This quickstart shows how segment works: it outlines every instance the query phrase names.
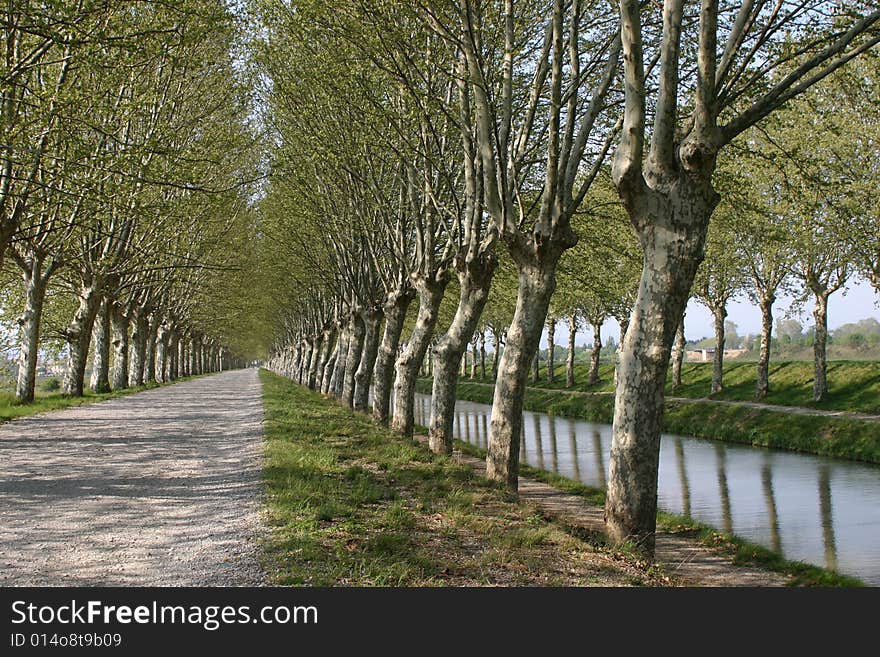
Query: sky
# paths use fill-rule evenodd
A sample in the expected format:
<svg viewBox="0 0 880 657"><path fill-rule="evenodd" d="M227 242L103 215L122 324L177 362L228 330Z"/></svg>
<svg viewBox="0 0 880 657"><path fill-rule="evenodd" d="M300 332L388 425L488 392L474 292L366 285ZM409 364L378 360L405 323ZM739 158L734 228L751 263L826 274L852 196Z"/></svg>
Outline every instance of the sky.
<svg viewBox="0 0 880 657"><path fill-rule="evenodd" d="M844 324L871 317L880 321L880 298L867 282L859 281L850 285L845 293L839 290L829 297L828 322L830 331ZM743 295L728 305L728 320L736 322L738 335L756 334L760 332L761 322L760 309ZM712 315L706 307L691 299L688 305L685 320L685 335L687 340L697 340L714 335ZM792 297L780 296L774 307L774 319L785 317L793 301ZM812 311L812 301L808 300L799 314L792 315L806 327L813 324ZM602 328L603 344L610 335L619 341L619 326L615 320L607 320ZM567 323L561 322L557 326L555 340L557 344L566 344L568 337ZM579 345L592 341L592 332L588 329L580 329L575 343ZM547 348L546 329L541 344L543 348Z"/></svg>

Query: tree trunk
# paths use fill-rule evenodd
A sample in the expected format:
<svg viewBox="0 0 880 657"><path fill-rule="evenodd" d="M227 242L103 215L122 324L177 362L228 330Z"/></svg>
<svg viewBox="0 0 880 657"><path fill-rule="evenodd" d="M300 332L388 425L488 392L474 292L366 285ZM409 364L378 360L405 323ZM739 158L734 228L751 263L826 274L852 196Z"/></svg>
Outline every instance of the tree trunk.
<svg viewBox="0 0 880 657"><path fill-rule="evenodd" d="M167 381L167 366L169 333L167 325L163 322L157 327L155 369L156 380L163 383Z"/></svg>
<svg viewBox="0 0 880 657"><path fill-rule="evenodd" d="M684 332L684 314L678 325L675 340L675 347L673 357L672 390L676 390L680 388L682 384L681 373L686 347L686 342Z"/></svg>
<svg viewBox="0 0 880 657"><path fill-rule="evenodd" d="M773 319L772 308L776 298L772 295L762 296L759 305L761 310L762 324L760 350L757 368L757 376L756 399L760 400L765 398L769 392L769 367L771 350L772 328Z"/></svg>
<svg viewBox="0 0 880 657"><path fill-rule="evenodd" d="M372 309L362 313L362 320L365 330L362 353L354 378L355 384L353 406L357 411L366 412L369 407L369 395L379 347L379 331L382 319L382 309Z"/></svg>
<svg viewBox="0 0 880 657"><path fill-rule="evenodd" d="M108 393L110 389L109 377L111 342L111 311L109 302L105 296L100 302L93 329L93 346L94 344L90 387L94 393Z"/></svg>
<svg viewBox="0 0 880 657"><path fill-rule="evenodd" d="M322 379L321 390L322 394L330 394L332 377L335 372L335 367L339 352L342 335L341 331L333 330L334 335L332 339L333 343L332 350L329 355L325 364Z"/></svg>
<svg viewBox="0 0 880 657"><path fill-rule="evenodd" d="M566 386L570 388L575 385L575 375L574 371L575 363L576 338L577 328L577 315L573 312L569 318L568 352L567 356L566 375Z"/></svg>
<svg viewBox="0 0 880 657"><path fill-rule="evenodd" d="M414 421L413 407L414 403L415 387L419 367L427 352L438 317L438 312L449 278L445 276L438 281L421 279L416 285L419 302L419 308L414 328L405 348L395 362L394 404L393 417L391 425L393 430L406 437L412 437Z"/></svg>
<svg viewBox="0 0 880 657"><path fill-rule="evenodd" d="M540 365L539 361L540 353L540 345L536 349L532 363L532 383L538 383L540 376Z"/></svg>
<svg viewBox="0 0 880 657"><path fill-rule="evenodd" d="M335 366L330 385L330 393L337 399L341 398L342 394L347 359L349 350L350 336L350 331L349 327L346 323L341 329L337 356Z"/></svg>
<svg viewBox="0 0 880 657"><path fill-rule="evenodd" d="M722 392L723 386L723 363L725 340L725 327L724 323L727 315L726 304L720 303L713 308L714 325L714 329L716 341L716 347L713 362L713 372L711 386L711 394Z"/></svg>
<svg viewBox="0 0 880 657"><path fill-rule="evenodd" d="M828 391L826 374L827 374L826 348L827 344L827 310L828 294L824 292L815 294L815 305L813 313L815 322L815 329L813 346L814 354L814 374L813 397L815 402L823 401L827 395Z"/></svg>
<svg viewBox="0 0 880 657"><path fill-rule="evenodd" d="M478 358L477 354L478 346L478 342L476 334L474 333L471 338L471 352L472 356L471 361L469 378L473 381L476 377L477 368L478 362Z"/></svg>
<svg viewBox="0 0 880 657"><path fill-rule="evenodd" d="M68 367L63 386L64 395L75 397L83 397L85 372L92 330L101 299L96 284L84 284L80 291L78 307L71 322L66 330L65 334L68 352Z"/></svg>
<svg viewBox="0 0 880 657"><path fill-rule="evenodd" d="M145 311L137 307L133 312L132 323L133 328L131 338L131 364L130 379L134 385L139 386L144 385L144 378L145 374L147 345L149 329Z"/></svg>
<svg viewBox="0 0 880 657"><path fill-rule="evenodd" d="M355 378L362 356L366 330L364 322L359 311L353 313L350 322L350 339L344 378L342 396L342 400L347 406L352 407L354 403L355 383Z"/></svg>
<svg viewBox="0 0 880 657"><path fill-rule="evenodd" d="M324 351L324 343L325 335L323 331L315 337L315 345L311 359L308 376L307 385L310 390L315 390L318 383L318 375L321 358Z"/></svg>
<svg viewBox="0 0 880 657"><path fill-rule="evenodd" d="M547 381L552 384L555 380L555 329L556 321L555 317L550 317L547 321L548 349L547 370Z"/></svg>
<svg viewBox="0 0 880 657"><path fill-rule="evenodd" d="M379 424L387 426L389 422L394 364L397 354L399 342L405 321L408 308L415 296L415 290L408 287L390 294L384 307L385 323L382 340L378 353L374 371L373 410L373 417Z"/></svg>
<svg viewBox="0 0 880 657"><path fill-rule="evenodd" d="M28 263L31 269L22 271L25 285L25 306L24 311L19 321L21 328L21 339L19 355L19 364L16 389L16 398L19 403L31 403L34 399L42 313L45 297L47 280L43 277L43 260L35 257Z"/></svg>
<svg viewBox="0 0 880 657"><path fill-rule="evenodd" d="M128 360L129 346L129 316L118 304L112 304L110 311L110 315L112 330L113 362L112 387L115 391L128 388L128 378L129 364Z"/></svg>
<svg viewBox="0 0 880 657"><path fill-rule="evenodd" d="M325 379L329 376L327 366L332 356L335 345L336 337L336 332L335 328L331 326L323 331L322 342L322 348L316 372L315 390L322 393L324 392Z"/></svg>
<svg viewBox="0 0 880 657"><path fill-rule="evenodd" d="M439 340L433 350L433 378L429 432L429 447L435 453L452 454L454 412L457 393L457 371L459 362L466 351L487 301L496 264L494 258L471 263L467 271L459 271L460 295L455 315L448 330Z"/></svg>
<svg viewBox="0 0 880 657"><path fill-rule="evenodd" d="M491 480L503 482L512 489L517 489L521 437L522 433L522 411L529 366L537 355L539 343L551 296L555 288L555 259L547 258L544 262L546 269L531 265L520 265L517 302L513 319L507 333L505 348L500 360L498 373L495 384L488 447L486 476Z"/></svg>
<svg viewBox="0 0 880 657"><path fill-rule="evenodd" d="M706 180L702 189L682 176L674 190L664 193L648 190L634 201L630 196L627 209L638 232L644 258L636 301L624 334L617 374L610 466L605 511L607 533L612 541L619 543L632 541L637 549L649 559L653 559L655 538L660 436L666 378L673 340L687 301L697 268L702 258L709 218L718 198ZM627 198L625 189L620 196Z"/></svg>
<svg viewBox="0 0 880 657"><path fill-rule="evenodd" d="M148 324L148 329L146 343L145 360L146 370L144 383L148 384L157 382L156 375L156 359L158 332L160 320L156 313L151 313Z"/></svg>
<svg viewBox="0 0 880 657"><path fill-rule="evenodd" d="M479 350L480 358L480 380L485 382L486 376L486 360L485 337L485 329L478 331Z"/></svg>
<svg viewBox="0 0 880 657"><path fill-rule="evenodd" d="M599 383L599 369L601 350L602 346L601 339L601 324L596 323L592 325L594 336L594 340L591 352L590 368L588 378L588 385L595 385Z"/></svg>
<svg viewBox="0 0 880 657"><path fill-rule="evenodd" d="M492 378L494 382L497 378L497 375L504 338L505 330L493 329L493 335L494 347L492 367Z"/></svg>
<svg viewBox="0 0 880 657"><path fill-rule="evenodd" d="M180 335L176 329L172 329L169 334L168 359L168 376L166 377L168 381L175 381L178 377L178 370L179 366L178 359Z"/></svg>

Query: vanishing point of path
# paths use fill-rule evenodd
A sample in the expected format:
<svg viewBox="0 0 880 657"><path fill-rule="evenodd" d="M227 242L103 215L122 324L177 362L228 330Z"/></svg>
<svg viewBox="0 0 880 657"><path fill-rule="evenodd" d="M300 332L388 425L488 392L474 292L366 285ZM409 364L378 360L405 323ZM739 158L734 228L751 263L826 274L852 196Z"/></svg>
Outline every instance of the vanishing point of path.
<svg viewBox="0 0 880 657"><path fill-rule="evenodd" d="M245 369L199 378L111 400L15 420L0 426L0 585L125 586L234 586L263 584L256 542L261 533L260 514L263 409L257 369Z"/></svg>

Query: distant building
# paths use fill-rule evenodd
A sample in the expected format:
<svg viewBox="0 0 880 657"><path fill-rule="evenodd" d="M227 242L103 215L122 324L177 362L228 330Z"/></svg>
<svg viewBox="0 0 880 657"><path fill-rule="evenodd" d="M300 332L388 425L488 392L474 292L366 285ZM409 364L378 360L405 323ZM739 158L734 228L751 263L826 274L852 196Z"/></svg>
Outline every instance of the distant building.
<svg viewBox="0 0 880 657"><path fill-rule="evenodd" d="M714 360L715 348L704 348L702 349L693 349L685 351L685 360L693 362L708 362ZM746 353L748 349L724 349L724 359L734 359Z"/></svg>

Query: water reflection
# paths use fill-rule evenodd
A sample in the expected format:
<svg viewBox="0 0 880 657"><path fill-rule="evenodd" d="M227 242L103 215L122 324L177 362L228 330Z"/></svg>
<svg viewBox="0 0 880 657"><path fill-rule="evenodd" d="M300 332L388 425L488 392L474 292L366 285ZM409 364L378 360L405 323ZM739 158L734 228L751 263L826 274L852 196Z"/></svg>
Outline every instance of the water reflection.
<svg viewBox="0 0 880 657"><path fill-rule="evenodd" d="M536 457L536 464L539 469L545 469L543 454L543 440L541 432L540 414L533 414L534 425L533 429L535 441ZM550 417L550 422L554 422L554 418Z"/></svg>
<svg viewBox="0 0 880 657"><path fill-rule="evenodd" d="M826 567L836 571L838 566L837 561L837 553L832 515L831 490L830 483L830 472L827 465L822 465L819 469L819 486L818 484L820 510L825 556Z"/></svg>
<svg viewBox="0 0 880 657"><path fill-rule="evenodd" d="M880 585L880 491L880 466L710 441L681 436L664 435L661 445L658 505L665 510L683 514L768 547L790 559L801 560L854 574L870 583ZM608 426L525 411L521 439L521 461L595 487L605 488L611 433ZM456 437L486 448L490 426L491 406L459 401L456 416ZM420 397L416 410L424 418L429 411L426 395Z"/></svg>
<svg viewBox="0 0 880 657"><path fill-rule="evenodd" d="M577 434L573 423L569 422L569 449L571 454L575 455L579 454L577 443ZM580 481L581 479L579 463L579 458L573 458L572 461L573 465L574 477L575 480Z"/></svg>
<svg viewBox="0 0 880 657"><path fill-rule="evenodd" d="M675 437L675 450L682 492L682 512L684 516L691 517L691 504L690 487L687 475L684 448L680 437Z"/></svg>
<svg viewBox="0 0 880 657"><path fill-rule="evenodd" d="M777 510L773 487L771 466L766 460L761 469L762 485L766 502L767 516L767 520L770 531L770 546L773 551L782 552Z"/></svg>
<svg viewBox="0 0 880 657"><path fill-rule="evenodd" d="M593 447L596 461L597 483L598 487L603 489L607 486L606 477L606 467L604 463L604 450L602 444L602 435L600 431L594 429L593 434ZM576 425L573 421L571 424L573 434L576 430Z"/></svg>
<svg viewBox="0 0 880 657"><path fill-rule="evenodd" d="M733 524L731 511L730 494L727 480L726 457L726 451L725 446L721 443L715 443L715 449L716 457L717 477L720 495L721 510L722 516L722 528L725 533L733 533Z"/></svg>

